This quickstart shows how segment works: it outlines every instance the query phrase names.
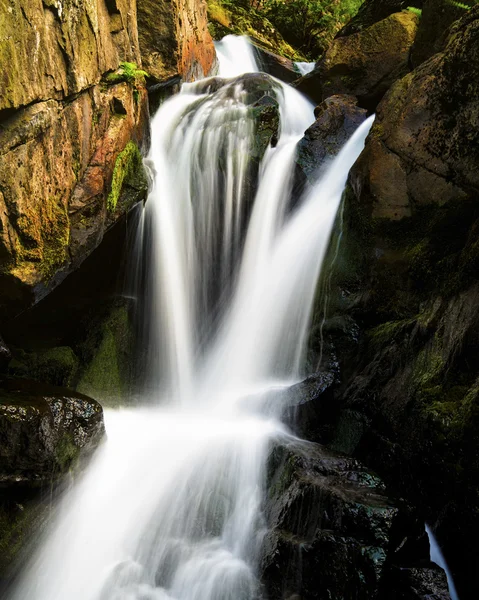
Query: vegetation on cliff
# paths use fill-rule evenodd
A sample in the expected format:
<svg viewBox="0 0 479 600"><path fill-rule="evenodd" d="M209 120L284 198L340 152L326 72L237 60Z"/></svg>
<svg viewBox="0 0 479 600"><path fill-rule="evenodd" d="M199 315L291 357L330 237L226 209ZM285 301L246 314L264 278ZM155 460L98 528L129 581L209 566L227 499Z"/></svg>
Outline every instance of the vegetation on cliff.
<svg viewBox="0 0 479 600"><path fill-rule="evenodd" d="M229 33L250 36L254 42L277 54L298 60L306 58L312 60L317 59L326 49L334 36L357 11L363 0L293 0L286 2L282 0L267 0L260 2L245 0L238 2L231 0L208 0L208 12L211 33L216 40Z"/></svg>

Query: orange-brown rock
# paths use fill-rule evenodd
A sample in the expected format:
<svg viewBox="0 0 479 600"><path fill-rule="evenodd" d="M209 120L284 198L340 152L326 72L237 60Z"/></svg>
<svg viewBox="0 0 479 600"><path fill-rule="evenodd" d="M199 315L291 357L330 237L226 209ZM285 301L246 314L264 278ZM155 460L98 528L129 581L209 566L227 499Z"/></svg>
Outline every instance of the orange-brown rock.
<svg viewBox="0 0 479 600"><path fill-rule="evenodd" d="M2 292L0 299L0 309L5 317L42 297L84 259L100 242L105 230L127 207L120 202L112 211L107 209L107 198L117 157L131 139L141 142L147 115L146 92L143 88L135 92L127 82L105 88L95 86L69 101L49 100L37 103L15 113L0 131L0 277ZM117 106L122 106L121 114L114 111Z"/></svg>
<svg viewBox="0 0 479 600"><path fill-rule="evenodd" d="M136 20L135 0L78 0L74 3L63 0L0 0L0 110L16 108L35 102L51 99L62 99L98 83L105 72L117 69L121 61L140 62Z"/></svg>
<svg viewBox="0 0 479 600"><path fill-rule="evenodd" d="M160 81L179 75L186 81L192 81L211 73L216 63L216 56L213 41L207 29L207 10L205 0L138 0L138 23L140 46L143 66L153 79Z"/></svg>

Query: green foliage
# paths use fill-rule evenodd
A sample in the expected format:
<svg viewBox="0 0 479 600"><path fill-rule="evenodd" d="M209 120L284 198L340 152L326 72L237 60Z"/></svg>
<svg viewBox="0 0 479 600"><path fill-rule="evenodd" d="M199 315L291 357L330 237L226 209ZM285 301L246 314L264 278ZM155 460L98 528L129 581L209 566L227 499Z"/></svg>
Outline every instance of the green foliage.
<svg viewBox="0 0 479 600"><path fill-rule="evenodd" d="M357 12L363 0L265 0L263 8L268 19L275 25L287 41L311 58L318 58L325 50L336 34L350 19Z"/></svg>
<svg viewBox="0 0 479 600"><path fill-rule="evenodd" d="M453 6L461 9L468 10L477 3L477 0L472 0L469 4L465 4L461 2L454 0L448 0L448 3Z"/></svg>
<svg viewBox="0 0 479 600"><path fill-rule="evenodd" d="M135 87L140 83L144 83L144 78L149 76L147 72L138 68L135 63L125 62L121 62L118 70L114 73L107 74L106 81L109 83L114 84L122 82L126 82Z"/></svg>
<svg viewBox="0 0 479 600"><path fill-rule="evenodd" d="M407 7L407 10L419 16L420 18L422 15L422 9L416 8L417 7L413 7L409 6L411 7Z"/></svg>

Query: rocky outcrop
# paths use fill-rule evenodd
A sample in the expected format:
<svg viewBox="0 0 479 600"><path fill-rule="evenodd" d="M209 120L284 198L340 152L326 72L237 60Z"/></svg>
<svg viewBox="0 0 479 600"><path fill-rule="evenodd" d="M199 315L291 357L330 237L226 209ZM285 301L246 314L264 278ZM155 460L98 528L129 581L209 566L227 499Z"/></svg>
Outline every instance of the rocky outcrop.
<svg viewBox="0 0 479 600"><path fill-rule="evenodd" d="M293 61L289 59L257 46L255 46L256 57L260 65L260 70L265 72L287 83L291 83L297 79L300 75L296 69Z"/></svg>
<svg viewBox="0 0 479 600"><path fill-rule="evenodd" d="M447 37L448 30L452 23L460 18L464 15L467 6L474 6L475 0L456 3L450 0L424 0L422 14L419 25L417 36L411 52L411 61L414 67L416 67L423 62L438 52L442 50Z"/></svg>
<svg viewBox="0 0 479 600"><path fill-rule="evenodd" d="M137 67L141 61L137 36L136 4L130 0L64 2L60 0L26 2L15 0L5 11L0 28L0 60L3 82L0 109L0 279L1 283L0 310L2 320L20 312L40 299L81 263L100 242L105 232L146 190L138 147L144 137L148 112L143 72Z"/></svg>
<svg viewBox="0 0 479 600"><path fill-rule="evenodd" d="M411 7L422 9L423 4L423 0L365 0L354 17L340 30L336 37L348 36L352 34L361 32L377 22L382 20L393 14Z"/></svg>
<svg viewBox="0 0 479 600"><path fill-rule="evenodd" d="M335 279L343 308L361 330L360 345L340 354L342 384L336 389L334 405L340 409L332 442L335 449L354 453L380 473L397 493L420 508L424 520L435 524L438 538L457 580L459 597L472 600L479 585L476 565L479 558L476 549L463 553L464 537L476 538L479 532L478 505L479 477L478 452L478 424L479 323L477 315L478 289L477 279L479 214L477 199L479 194L477 121L478 117L476 83L479 77L479 8L474 8L453 26L444 51L434 56L394 85L378 107L377 118L360 158L352 171L346 198L341 261L335 265Z"/></svg>
<svg viewBox="0 0 479 600"><path fill-rule="evenodd" d="M29 543L46 525L52 513L51 504L56 489L61 483L66 473L78 466L80 460L88 458L104 437L103 411L100 405L92 399L63 388L44 385L25 380L1 380L0 386L0 587L13 576L16 562Z"/></svg>
<svg viewBox="0 0 479 600"><path fill-rule="evenodd" d="M0 385L0 484L3 488L15 486L32 488L50 484L64 474L81 453L90 452L98 445L104 434L103 413L100 405L92 399L62 388L57 388L24 380L5 380Z"/></svg>
<svg viewBox="0 0 479 600"><path fill-rule="evenodd" d="M429 590L444 589L444 573L430 565L424 527L410 513L388 499L384 486L379 478L365 469L358 461L332 452L318 445L290 440L277 445L271 454L268 467L268 493L265 508L265 516L270 530L264 542L262 566L262 576L268 597L279 599L301 598L307 600L326 598L333 600L355 599L426 598L426 595L412 595L418 580L430 582ZM409 595L397 595L397 574L407 570L417 575L401 587ZM449 599L447 592L442 598Z"/></svg>
<svg viewBox="0 0 479 600"><path fill-rule="evenodd" d="M345 94L356 96L360 106L372 111L392 84L409 71L409 57L410 49L414 41L418 25L418 16L409 10L393 14L369 27L363 31L335 39L313 72L300 79L296 87L315 101L319 102L332 95Z"/></svg>
<svg viewBox="0 0 479 600"><path fill-rule="evenodd" d="M137 36L135 3L130 0L113 0L106 2L95 0L82 0L72 3L61 0L3 0L2 5L2 19L0 25L0 88L2 92L0 99L0 110L14 109L36 102L51 100L60 100L98 84L104 73L117 69L121 61L141 63Z"/></svg>
<svg viewBox="0 0 479 600"><path fill-rule="evenodd" d="M366 117L366 110L358 107L356 99L352 96L339 95L328 98L315 108L316 121L305 133L298 145L298 152L297 163L301 171L313 183L326 159L336 156L346 142Z"/></svg>
<svg viewBox="0 0 479 600"><path fill-rule="evenodd" d="M151 78L156 81L163 81L179 74L184 81L194 81L210 74L216 65L216 58L213 41L207 27L207 9L205 0L137 0L139 36L143 66L148 72Z"/></svg>

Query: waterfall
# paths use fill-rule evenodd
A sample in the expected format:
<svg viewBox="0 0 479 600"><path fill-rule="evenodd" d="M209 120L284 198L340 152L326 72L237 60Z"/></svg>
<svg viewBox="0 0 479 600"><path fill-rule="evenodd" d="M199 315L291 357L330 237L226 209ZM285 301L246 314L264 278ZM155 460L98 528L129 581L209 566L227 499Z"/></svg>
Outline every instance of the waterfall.
<svg viewBox="0 0 479 600"><path fill-rule="evenodd" d="M315 69L316 63L314 62L295 62L294 65L301 76L303 76L311 72Z"/></svg>
<svg viewBox="0 0 479 600"><path fill-rule="evenodd" d="M150 385L156 405L136 409L105 411L108 440L100 449L85 474L65 498L55 524L28 567L13 596L14 600L253 600L259 596L258 559L265 530L261 509L267 456L272 442L286 432L274 412L261 410L263 393L297 378L309 326L316 284L349 170L362 149L373 118L360 127L312 191L292 207L290 200L296 143L313 120L312 106L294 89L262 75L269 82L271 98L279 105L281 127L276 146L268 148L255 174L248 159L256 140L247 79L213 79L183 86L181 93L163 104L152 122L152 144L148 160L155 179L139 225L144 241L135 243L142 257L131 257L136 270L147 260L146 300L142 306ZM244 42L228 37L219 48L220 74L235 77L240 70L256 68L242 52ZM251 189L251 177L257 177L257 188Z"/></svg>
<svg viewBox="0 0 479 600"><path fill-rule="evenodd" d="M428 536L430 547L430 561L436 564L443 569L446 574L449 591L452 600L459 600L459 599L451 573L437 541L430 527L426 523L425 528Z"/></svg>

